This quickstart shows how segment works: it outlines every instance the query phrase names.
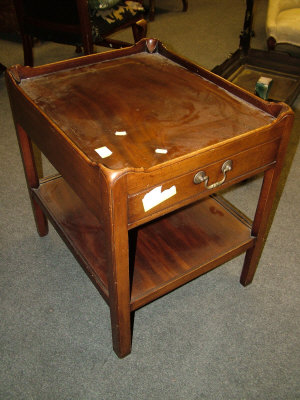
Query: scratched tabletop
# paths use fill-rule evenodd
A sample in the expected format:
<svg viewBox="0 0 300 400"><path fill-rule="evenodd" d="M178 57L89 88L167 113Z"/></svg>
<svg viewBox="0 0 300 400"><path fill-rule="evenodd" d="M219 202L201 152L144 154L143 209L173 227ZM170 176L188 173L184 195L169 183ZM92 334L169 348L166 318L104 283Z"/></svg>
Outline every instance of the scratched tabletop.
<svg viewBox="0 0 300 400"><path fill-rule="evenodd" d="M33 101L47 116L91 161L102 164L111 169L134 168L146 169L176 158L236 137L271 123L275 117L258 108L160 54L138 53L114 59L25 79L19 85Z"/></svg>

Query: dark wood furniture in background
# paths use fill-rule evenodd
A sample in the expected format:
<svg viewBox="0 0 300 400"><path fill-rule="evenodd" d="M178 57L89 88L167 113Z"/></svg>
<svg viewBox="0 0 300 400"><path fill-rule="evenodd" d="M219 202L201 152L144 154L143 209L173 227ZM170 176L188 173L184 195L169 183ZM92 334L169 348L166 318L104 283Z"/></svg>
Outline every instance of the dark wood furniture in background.
<svg viewBox="0 0 300 400"><path fill-rule="evenodd" d="M272 84L268 100L277 102L283 101L291 106L300 93L300 58L291 56L289 54L275 51L268 51L257 49L252 49L250 45L252 36L255 34L252 29L253 23L253 14L254 0L247 0L245 14L243 29L240 36L239 48L228 58L221 64L213 68L212 71L245 89L253 93L255 92L255 86L260 77L272 78Z"/></svg>
<svg viewBox="0 0 300 400"><path fill-rule="evenodd" d="M17 32L18 28L18 23L16 14L13 0L0 0L0 32Z"/></svg>
<svg viewBox="0 0 300 400"><path fill-rule="evenodd" d="M24 60L24 65L33 66L33 39L48 40L65 44L71 44L79 48L82 46L85 54L92 54L94 45L116 48L129 46L134 44L110 38L110 35L119 30L131 27L135 43L146 36L147 28L147 23L143 18L143 13L137 12L135 16L124 19L124 22L116 24L112 23L106 25L111 25L107 32L102 34L100 37L95 38L92 32L92 25L89 10L88 0L50 0L14 0L20 30L23 42Z"/></svg>
<svg viewBox="0 0 300 400"><path fill-rule="evenodd" d="M253 279L265 238L269 218L293 120L293 113L287 105L265 102L219 77L169 51L157 40L149 39L141 41L133 47L89 56L35 68L16 66L7 71L7 84L30 196L38 231L41 236L47 234L47 218L51 221L110 307L114 350L120 358L131 352L131 316L135 310L240 254L246 252L241 278L242 285L248 285ZM259 173L265 174L255 216L253 222L215 193ZM60 175L38 179L30 141L35 143L55 167Z"/></svg>
<svg viewBox="0 0 300 400"><path fill-rule="evenodd" d="M152 21L155 19L155 6L156 0L149 0L149 20ZM182 0L183 6L182 12L183 10L183 12L187 11L188 7L188 0Z"/></svg>
<svg viewBox="0 0 300 400"><path fill-rule="evenodd" d="M17 32L18 28L18 24L15 10L13 2L13 0L0 0L0 33L13 33ZM6 67L1 62L0 65L0 74L5 71Z"/></svg>

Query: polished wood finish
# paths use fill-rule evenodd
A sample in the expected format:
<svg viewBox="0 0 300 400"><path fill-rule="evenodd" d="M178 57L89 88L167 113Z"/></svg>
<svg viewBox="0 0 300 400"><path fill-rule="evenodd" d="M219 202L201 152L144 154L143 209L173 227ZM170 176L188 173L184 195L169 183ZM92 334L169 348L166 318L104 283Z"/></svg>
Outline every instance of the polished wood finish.
<svg viewBox="0 0 300 400"><path fill-rule="evenodd" d="M176 287L181 280L187 281L211 269L221 255L225 260L232 258L232 253L237 254L253 246L254 239L251 235L251 225L249 221L222 198L216 197L208 197L195 203L191 206L176 211L166 217L159 218L136 230L135 252L130 256L134 257L133 270L129 275L131 279L131 292L130 307L132 311ZM105 232L103 227L92 213L88 211L83 203L62 178L58 175L42 181L38 189L33 190L33 196L43 209L63 238L68 238L66 243L77 255L77 259L91 277L92 273L90 266L96 271L95 279L99 290L107 302L109 298L108 271L107 272L108 259L105 249ZM199 266L199 259L203 261ZM214 236L217 231L219 236ZM126 254L125 260L129 258Z"/></svg>
<svg viewBox="0 0 300 400"><path fill-rule="evenodd" d="M175 63L158 54L151 57L146 53L138 53L130 57L115 59L93 66L92 73L89 66L83 67L70 79L69 72L51 74L39 79L22 81L20 86L40 108L57 126L62 127L69 138L94 162L99 162L99 156L94 149L105 145L113 152L113 156L103 159L103 164L110 169L132 168L145 170L154 167L161 161L165 162L174 160L207 145L224 141L260 127L273 121L274 116L249 108L247 104L228 96L225 102L222 90L214 88L211 82L203 80L193 80L189 71L178 67ZM175 97L162 101L167 89L171 95L180 92L185 101ZM101 93L101 103L96 103L90 94L92 92ZM169 151L165 156L155 153L155 148L164 148ZM112 135L116 131L127 131L127 135L123 137ZM110 81L110 90L102 93L102 88ZM128 93L126 102L120 102L120 96ZM78 116L74 122L74 107L78 112ZM100 136L95 135L95 129L104 133ZM53 107L53 103L59 107L60 113ZM149 97L151 97L151 110L149 113ZM124 118L119 117L130 113L130 117ZM174 115L176 115L176 124L174 124ZM46 95L49 101L43 100ZM168 79L168 88L165 87ZM215 132L219 132L217 138ZM80 87L80 91L75 89Z"/></svg>
<svg viewBox="0 0 300 400"><path fill-rule="evenodd" d="M28 186L40 235L46 234L46 217L50 220L110 307L114 350L120 358L131 352L131 318L135 310L244 252L246 256L240 282L245 286L252 281L265 238L268 223L293 119L293 113L287 105L265 102L225 80L169 51L157 40L147 39L130 48L98 54L35 68L16 66L7 71L7 84ZM259 173L265 174L254 222L250 221L215 193ZM58 171L59 175L38 179L32 148L31 141L41 150ZM207 176L207 183L194 183L194 175L203 170ZM232 169L223 174L222 166L226 160L232 160ZM112 152L102 158L95 150L104 147ZM157 190L171 195L157 200ZM150 197L152 204L146 207L145 199Z"/></svg>

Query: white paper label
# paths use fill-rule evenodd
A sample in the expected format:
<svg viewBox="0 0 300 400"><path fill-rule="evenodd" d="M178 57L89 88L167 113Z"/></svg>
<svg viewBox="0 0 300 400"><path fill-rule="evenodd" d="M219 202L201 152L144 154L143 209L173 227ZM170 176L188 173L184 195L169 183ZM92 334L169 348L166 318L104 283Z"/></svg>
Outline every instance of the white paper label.
<svg viewBox="0 0 300 400"><path fill-rule="evenodd" d="M161 154L167 154L168 152L168 150L167 149L163 149L157 148L155 151L156 153Z"/></svg>
<svg viewBox="0 0 300 400"><path fill-rule="evenodd" d="M126 136L127 134L127 132L125 131L116 131L115 134L117 136Z"/></svg>
<svg viewBox="0 0 300 400"><path fill-rule="evenodd" d="M113 153L105 146L102 147L94 150L100 155L101 158L105 158L110 156Z"/></svg>
<svg viewBox="0 0 300 400"><path fill-rule="evenodd" d="M176 194L176 186L174 185L168 189L161 191L162 187L162 186L157 187L155 188L145 195L143 199L142 200L145 213L146 212L164 201L168 199Z"/></svg>

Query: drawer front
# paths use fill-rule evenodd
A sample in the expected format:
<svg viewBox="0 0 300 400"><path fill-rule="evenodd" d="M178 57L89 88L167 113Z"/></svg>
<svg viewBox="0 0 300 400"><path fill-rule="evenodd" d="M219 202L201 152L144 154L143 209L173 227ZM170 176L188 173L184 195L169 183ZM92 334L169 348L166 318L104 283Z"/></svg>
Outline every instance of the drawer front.
<svg viewBox="0 0 300 400"><path fill-rule="evenodd" d="M249 175L256 170L268 165L275 161L279 143L279 139L263 144L223 159L216 162L182 174L166 181L162 179L160 184L129 196L128 201L128 222L129 226L133 224L138 226L138 222L142 223L151 219L151 216L156 217L162 212L168 212L168 209L174 209L179 207L189 199L192 202L203 196L206 191L208 195L221 189L226 185L235 183L240 180Z"/></svg>

